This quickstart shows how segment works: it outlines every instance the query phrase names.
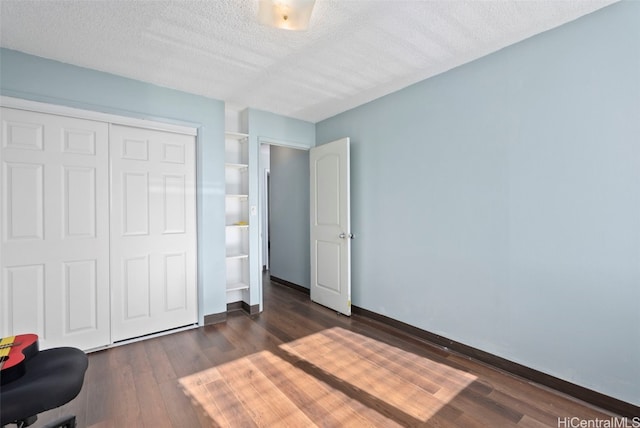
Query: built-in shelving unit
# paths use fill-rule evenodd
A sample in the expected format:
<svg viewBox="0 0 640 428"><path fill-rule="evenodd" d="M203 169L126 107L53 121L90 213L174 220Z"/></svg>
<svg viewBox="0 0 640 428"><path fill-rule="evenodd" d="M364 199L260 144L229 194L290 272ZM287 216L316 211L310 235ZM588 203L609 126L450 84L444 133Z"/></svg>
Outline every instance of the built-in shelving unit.
<svg viewBox="0 0 640 428"><path fill-rule="evenodd" d="M226 243L226 278L227 304L245 300L248 301L249 279L249 211L248 200L249 194L248 187L248 135L234 132L226 132L225 138L225 215L226 231L225 235Z"/></svg>

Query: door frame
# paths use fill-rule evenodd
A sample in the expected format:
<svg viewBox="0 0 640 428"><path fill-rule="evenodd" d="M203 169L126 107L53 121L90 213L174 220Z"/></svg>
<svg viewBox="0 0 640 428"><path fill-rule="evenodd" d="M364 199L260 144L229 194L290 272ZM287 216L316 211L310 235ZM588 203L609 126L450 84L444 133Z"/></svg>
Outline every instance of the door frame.
<svg viewBox="0 0 640 428"><path fill-rule="evenodd" d="M250 277L254 271L257 273L257 284L259 312L263 312L263 282L262 278L263 242L264 234L263 227L265 219L264 216L264 211L267 195L259 190L258 192L258 205L257 207L258 217L257 221L258 225L258 230L256 235L258 251L257 259L257 263L250 262ZM261 145L278 146L307 151L311 149L309 145L301 142L291 141L268 137L258 136L256 149L258 162L258 171L257 175L261 181L266 179L261 172L265 167L260 156ZM263 188L259 182L258 189Z"/></svg>
<svg viewBox="0 0 640 428"><path fill-rule="evenodd" d="M263 177L261 177L263 181L260 189L264 189L263 204L261 208L261 213L263 217L261 219L261 231L262 243L261 247L262 251L260 259L262 263L263 268L262 272L270 270L270 214L270 168L265 168ZM264 253L266 248L266 254Z"/></svg>
<svg viewBox="0 0 640 428"><path fill-rule="evenodd" d="M56 104L52 104L5 96L0 96L0 104L4 107L31 111L36 112L104 122L115 124L155 130L172 132L194 136L198 136L198 130L199 124L186 122L172 123L167 118L167 122L162 122L162 117L155 120L140 119L132 117L70 107Z"/></svg>

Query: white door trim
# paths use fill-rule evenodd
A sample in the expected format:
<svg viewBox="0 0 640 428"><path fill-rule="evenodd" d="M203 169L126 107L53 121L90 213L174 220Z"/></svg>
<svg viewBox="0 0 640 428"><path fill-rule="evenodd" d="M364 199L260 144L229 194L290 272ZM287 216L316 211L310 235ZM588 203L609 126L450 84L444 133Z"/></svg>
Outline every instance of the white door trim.
<svg viewBox="0 0 640 428"><path fill-rule="evenodd" d="M257 154L257 167L249 167L256 168L258 180L267 180L260 172L264 167L261 161L260 148L263 144L271 146L279 146L308 151L313 147L308 144L294 141L284 140L262 136L257 136L257 149L255 149ZM264 212L265 198L268 196L262 192L258 191L258 206L259 218L258 222L259 228L258 233L256 237L258 241L258 260L262 261L264 256L263 253L262 239L264 239L264 233L263 229L264 223ZM258 293L259 311L262 312L263 308L263 292L262 269L262 264L260 263L257 277L258 285ZM260 186L258 182L258 190ZM258 266L254 264L250 266Z"/></svg>
<svg viewBox="0 0 640 428"><path fill-rule="evenodd" d="M259 147L262 144L273 145L303 150L308 150L313 147L304 143L292 141L275 139L270 137L258 136L257 138Z"/></svg>
<svg viewBox="0 0 640 428"><path fill-rule="evenodd" d="M89 110L75 108L54 104L45 103L6 96L0 96L0 106L23 110L77 118L148 129L178 133L187 135L196 136L198 125L194 123L188 124L183 122L177 123L170 123L159 121L161 119L150 120L117 115Z"/></svg>

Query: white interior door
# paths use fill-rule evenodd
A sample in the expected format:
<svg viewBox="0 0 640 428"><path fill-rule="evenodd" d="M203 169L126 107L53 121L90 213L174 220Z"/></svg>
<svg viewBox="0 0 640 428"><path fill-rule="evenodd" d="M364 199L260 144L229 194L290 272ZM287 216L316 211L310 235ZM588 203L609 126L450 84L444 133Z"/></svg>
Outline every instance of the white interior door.
<svg viewBox="0 0 640 428"><path fill-rule="evenodd" d="M311 285L310 292L312 301L316 302L333 309L345 315L351 315L351 245L350 212L350 161L349 138L344 138L327 144L315 147L310 150L310 205L311 219L310 233L311 249Z"/></svg>
<svg viewBox="0 0 640 428"><path fill-rule="evenodd" d="M64 345L89 349L109 344L109 277L108 192L108 127L106 123L6 108L1 108L2 131L0 152L1 170L0 180L2 220L0 246L1 283L0 288L0 337L31 332L39 335L41 349Z"/></svg>
<svg viewBox="0 0 640 428"><path fill-rule="evenodd" d="M112 125L110 137L111 147L111 178L112 188L111 246L112 320L112 337L114 342L195 323L197 322L196 292L196 225L195 202L195 136L116 125Z"/></svg>

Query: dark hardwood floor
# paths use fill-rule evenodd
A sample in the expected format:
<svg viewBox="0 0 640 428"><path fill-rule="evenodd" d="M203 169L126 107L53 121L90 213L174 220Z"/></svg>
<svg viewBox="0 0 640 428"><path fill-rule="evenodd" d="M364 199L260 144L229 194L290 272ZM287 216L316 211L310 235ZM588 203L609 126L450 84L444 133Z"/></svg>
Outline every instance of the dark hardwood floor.
<svg viewBox="0 0 640 428"><path fill-rule="evenodd" d="M572 426L569 421L612 419L614 415L430 344L363 317L345 317L311 302L304 293L264 280L265 309L262 314L250 317L242 312L230 313L226 323L195 329L92 353L82 393L64 408L41 414L35 428L68 413L76 414L79 427L152 427L327 426L542 427Z"/></svg>

